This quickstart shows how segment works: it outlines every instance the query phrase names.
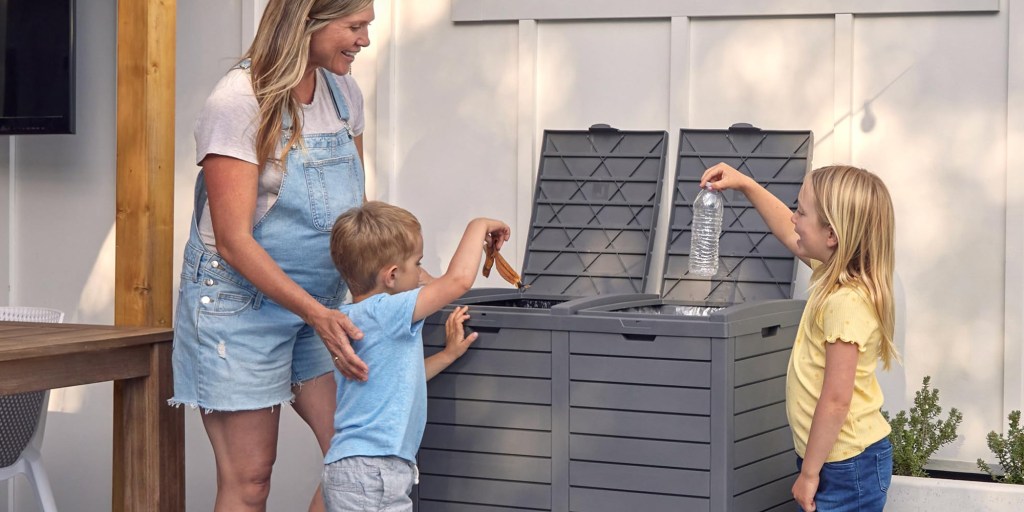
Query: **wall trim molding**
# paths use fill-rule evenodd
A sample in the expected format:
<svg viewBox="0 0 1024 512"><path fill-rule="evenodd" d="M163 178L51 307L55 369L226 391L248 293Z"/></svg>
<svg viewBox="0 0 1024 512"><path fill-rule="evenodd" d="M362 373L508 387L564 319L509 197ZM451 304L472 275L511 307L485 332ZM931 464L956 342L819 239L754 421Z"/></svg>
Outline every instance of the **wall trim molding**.
<svg viewBox="0 0 1024 512"><path fill-rule="evenodd" d="M1006 215L1005 238L1006 242L1004 299L1003 414L1000 430L1006 428L1005 420L1010 411L1024 409L1024 328L1024 65L1021 61L1024 57L1024 2L1006 0L1008 32L1007 78L1006 175Z"/></svg>
<svg viewBox="0 0 1024 512"><path fill-rule="evenodd" d="M806 16L845 14L859 15L881 14L962 13L995 13L1000 11L1000 0L687 0L633 0L626 2L614 0L452 0L451 19L456 22L594 19L625 18L640 19L644 18Z"/></svg>

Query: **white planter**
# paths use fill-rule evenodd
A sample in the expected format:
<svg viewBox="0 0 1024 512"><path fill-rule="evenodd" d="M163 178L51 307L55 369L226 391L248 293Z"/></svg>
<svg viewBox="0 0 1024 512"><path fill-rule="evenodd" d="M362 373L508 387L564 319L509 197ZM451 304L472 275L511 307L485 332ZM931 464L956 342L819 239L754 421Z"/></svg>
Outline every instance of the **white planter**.
<svg viewBox="0 0 1024 512"><path fill-rule="evenodd" d="M1019 485L934 478L894 476L888 492L886 512L917 512L921 511L938 512L1024 512L1024 485Z"/></svg>

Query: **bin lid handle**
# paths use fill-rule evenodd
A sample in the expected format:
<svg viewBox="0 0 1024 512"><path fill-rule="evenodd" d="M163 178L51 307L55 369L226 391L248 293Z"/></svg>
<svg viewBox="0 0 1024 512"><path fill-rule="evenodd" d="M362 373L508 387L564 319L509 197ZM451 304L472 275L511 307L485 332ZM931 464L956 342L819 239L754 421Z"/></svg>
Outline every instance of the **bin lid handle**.
<svg viewBox="0 0 1024 512"><path fill-rule="evenodd" d="M730 126L729 131L748 132L760 132L761 129L748 123L736 123Z"/></svg>

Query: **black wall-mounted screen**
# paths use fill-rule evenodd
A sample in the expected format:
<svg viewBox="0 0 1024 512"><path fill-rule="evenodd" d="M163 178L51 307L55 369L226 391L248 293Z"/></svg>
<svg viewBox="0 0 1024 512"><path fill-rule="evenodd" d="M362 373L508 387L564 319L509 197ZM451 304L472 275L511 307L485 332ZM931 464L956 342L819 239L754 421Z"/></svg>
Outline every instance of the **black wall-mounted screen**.
<svg viewBox="0 0 1024 512"><path fill-rule="evenodd" d="M73 134L75 129L74 0L0 0L0 135L21 134Z"/></svg>

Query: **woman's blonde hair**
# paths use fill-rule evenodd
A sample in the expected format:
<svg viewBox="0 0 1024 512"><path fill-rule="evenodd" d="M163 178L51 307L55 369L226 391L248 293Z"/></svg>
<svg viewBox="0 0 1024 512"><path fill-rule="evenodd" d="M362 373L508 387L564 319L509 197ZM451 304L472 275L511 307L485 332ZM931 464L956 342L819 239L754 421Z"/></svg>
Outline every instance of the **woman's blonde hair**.
<svg viewBox="0 0 1024 512"><path fill-rule="evenodd" d="M364 294L374 289L378 272L385 267L391 265L400 265L416 252L422 226L413 214L402 208L379 201L369 201L359 207L351 208L337 218L332 229L330 249L333 262L354 295Z"/></svg>
<svg viewBox="0 0 1024 512"><path fill-rule="evenodd" d="M300 82L308 64L311 35L335 19L354 14L372 5L373 0L270 0L265 9L253 42L243 58L251 61L250 69L254 93L259 107L259 118L255 141L255 147L260 170L271 159L283 160L292 146L301 141L302 123L300 102L290 93ZM292 130L289 139L280 155L275 155L282 131L282 123L287 114L290 118Z"/></svg>
<svg viewBox="0 0 1024 512"><path fill-rule="evenodd" d="M894 212L889 192L881 179L866 170L850 166L830 166L813 170L806 180L812 188L815 198L817 215L835 234L838 244L832 257L814 270L811 280L812 291L807 306L813 318L817 317L827 297L842 286L851 285L859 288L867 294L879 319L882 338L880 354L885 369L889 369L891 362L900 360L894 341L894 325L895 319L893 291L894 253Z"/></svg>

